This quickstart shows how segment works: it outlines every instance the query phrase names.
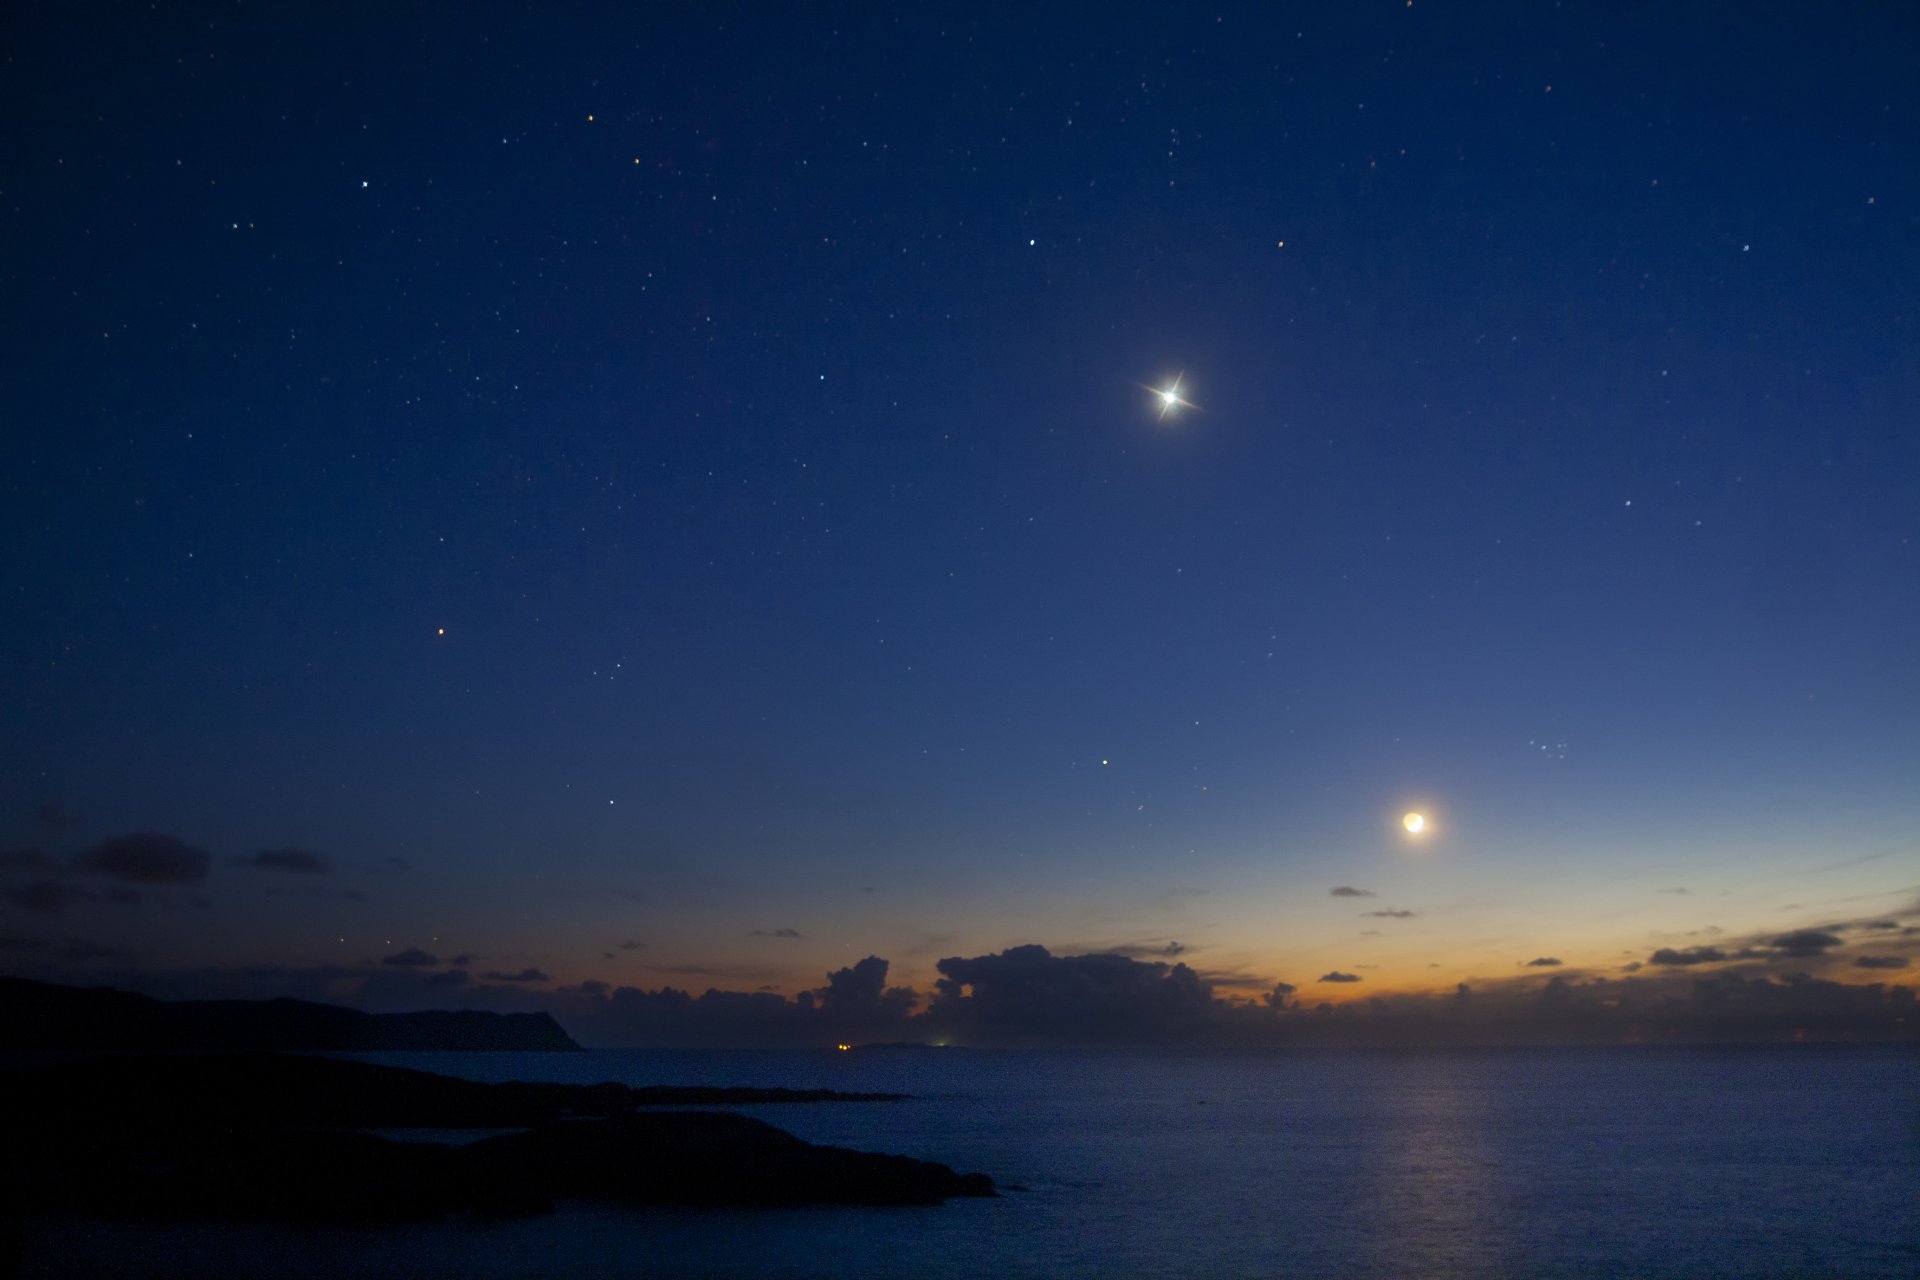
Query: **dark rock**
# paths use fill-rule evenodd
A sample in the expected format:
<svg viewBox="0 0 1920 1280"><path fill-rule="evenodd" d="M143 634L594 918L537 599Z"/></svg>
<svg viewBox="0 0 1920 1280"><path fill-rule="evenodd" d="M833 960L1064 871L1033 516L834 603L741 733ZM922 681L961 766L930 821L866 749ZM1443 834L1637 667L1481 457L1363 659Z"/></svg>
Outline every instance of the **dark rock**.
<svg viewBox="0 0 1920 1280"><path fill-rule="evenodd" d="M825 1203L878 1205L935 1203L951 1195L994 1195L991 1180L928 1162L810 1145L766 1123L730 1113L639 1111L643 1103L681 1103L712 1093L734 1103L875 1097L813 1091L632 1089L622 1085L484 1084L354 1061L266 1054L109 1058L0 1072L0 1122L8 1137L8 1159L0 1164L0 1202L22 1211L167 1218L215 1217L364 1222L419 1220L459 1212L513 1215L548 1211L558 1195L648 1203L750 1205ZM369 1128L520 1129L460 1146L392 1141L360 1130Z"/></svg>
<svg viewBox="0 0 1920 1280"><path fill-rule="evenodd" d="M210 1123L252 1127L439 1128L492 1129L526 1127L565 1117L616 1115L641 1106L733 1106L785 1102L893 1101L904 1095L770 1089L551 1084L518 1082L486 1084L415 1070L319 1056L248 1053L201 1055L101 1057L0 1073L0 1097L31 1100L35 1114L86 1116L94 1127L199 1129Z"/></svg>
<svg viewBox="0 0 1920 1280"><path fill-rule="evenodd" d="M938 1203L951 1196L992 1196L992 1182L983 1175L960 1175L945 1165L898 1156L812 1145L760 1120L729 1113L670 1112L628 1115L597 1121L561 1121L524 1132L487 1138L466 1149L471 1158L497 1176L519 1174L562 1195L652 1203L723 1205L784 1205L815 1204L910 1205Z"/></svg>

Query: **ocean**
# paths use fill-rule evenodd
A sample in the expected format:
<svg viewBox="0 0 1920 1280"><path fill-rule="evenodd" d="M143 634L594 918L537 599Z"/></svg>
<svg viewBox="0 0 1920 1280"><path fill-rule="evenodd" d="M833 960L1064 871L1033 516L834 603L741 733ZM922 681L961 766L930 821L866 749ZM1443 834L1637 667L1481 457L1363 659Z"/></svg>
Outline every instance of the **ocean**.
<svg viewBox="0 0 1920 1280"><path fill-rule="evenodd" d="M24 1276L283 1277L1035 1277L1912 1277L1920 1274L1920 1052L1911 1047L1522 1049L1179 1054L888 1049L806 1052L389 1053L350 1056L478 1079L777 1086L914 1093L911 1102L742 1107L808 1140L932 1159L1018 1187L1000 1198L913 1209L667 1210L566 1203L553 1217L376 1228L123 1224L64 1219L30 1226Z"/></svg>

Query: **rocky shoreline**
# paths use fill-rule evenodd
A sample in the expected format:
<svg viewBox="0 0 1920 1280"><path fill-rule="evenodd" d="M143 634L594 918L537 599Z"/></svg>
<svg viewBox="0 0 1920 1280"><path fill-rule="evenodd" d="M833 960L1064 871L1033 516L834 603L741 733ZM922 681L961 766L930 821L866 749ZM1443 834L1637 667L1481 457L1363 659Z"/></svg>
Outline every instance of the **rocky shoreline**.
<svg viewBox="0 0 1920 1280"><path fill-rule="evenodd" d="M12 1151L0 1175L0 1192L17 1213L76 1213L112 1217L265 1219L342 1222L413 1221L463 1213L517 1216L547 1212L567 1196L650 1205L923 1205L996 1194L991 1179L927 1161L810 1144L762 1121L734 1113L682 1110L688 1106L895 1101L902 1095L777 1090L480 1083L356 1061L270 1053L112 1057L0 1071L0 1100ZM470 1130L487 1134L466 1143L395 1141L369 1129Z"/></svg>

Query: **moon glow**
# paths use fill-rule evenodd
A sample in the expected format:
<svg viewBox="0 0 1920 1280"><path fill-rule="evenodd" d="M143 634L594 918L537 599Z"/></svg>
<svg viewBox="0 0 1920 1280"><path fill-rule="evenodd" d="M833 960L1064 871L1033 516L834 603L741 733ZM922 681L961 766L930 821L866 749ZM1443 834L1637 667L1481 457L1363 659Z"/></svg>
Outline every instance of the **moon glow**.
<svg viewBox="0 0 1920 1280"><path fill-rule="evenodd" d="M1150 391L1154 399L1158 402L1157 417L1163 423L1171 415L1182 409L1191 409L1197 407L1184 398L1182 386L1184 375L1183 371L1168 385L1160 387L1146 387L1142 384L1143 388Z"/></svg>
<svg viewBox="0 0 1920 1280"><path fill-rule="evenodd" d="M1409 812L1402 818L1402 824L1410 834L1419 834L1425 829L1426 820L1423 814L1416 812Z"/></svg>

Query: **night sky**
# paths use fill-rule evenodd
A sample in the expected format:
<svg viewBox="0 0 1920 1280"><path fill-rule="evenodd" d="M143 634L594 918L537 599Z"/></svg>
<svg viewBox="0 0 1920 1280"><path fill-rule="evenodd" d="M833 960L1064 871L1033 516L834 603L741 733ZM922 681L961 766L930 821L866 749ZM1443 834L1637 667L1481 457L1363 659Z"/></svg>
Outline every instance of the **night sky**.
<svg viewBox="0 0 1920 1280"><path fill-rule="evenodd" d="M607 1028L646 990L759 992L770 1018L839 969L846 1001L959 978L1016 946L1015 960L1271 1014L1458 990L1613 1001L1693 983L1910 1002L1920 929L1920 23L1905 5L1390 4L1133 6L10 6L0 25L0 316L0 970L177 995L296 994L379 1007L551 1008Z"/></svg>

